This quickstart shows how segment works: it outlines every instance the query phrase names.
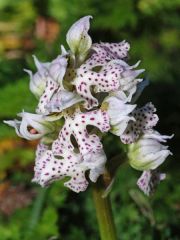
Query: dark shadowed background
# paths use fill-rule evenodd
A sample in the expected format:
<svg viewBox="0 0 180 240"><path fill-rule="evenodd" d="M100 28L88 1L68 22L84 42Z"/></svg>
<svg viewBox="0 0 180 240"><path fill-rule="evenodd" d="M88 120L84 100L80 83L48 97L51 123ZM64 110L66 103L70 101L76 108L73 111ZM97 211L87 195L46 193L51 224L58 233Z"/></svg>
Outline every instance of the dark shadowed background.
<svg viewBox="0 0 180 240"><path fill-rule="evenodd" d="M92 198L91 187L85 192L78 194L71 192L64 188L61 182L54 183L46 190L30 182L33 176L34 154L37 142L29 142L16 137L14 130L2 123L3 120L15 118L17 113L23 110L32 112L37 102L34 97L28 89L29 79L23 68L35 69L32 57L33 53L42 61L50 61L60 53L60 44L65 44L65 34L73 22L85 15L93 15L90 33L94 42L101 41L118 42L126 39L131 45L129 63L133 64L142 59L140 67L147 69L144 76L151 82L139 100L139 105L152 101L157 108L160 119L157 129L163 134L175 134L174 138L169 141L170 148L174 155L168 158L160 169L167 173L167 179L161 183L153 197L148 198L136 188L136 181L140 173L130 168L127 164L123 164L119 170L111 194L115 220L117 227L119 239L126 240L134 239L139 240L176 240L180 239L178 232L178 227L180 220L180 187L178 183L179 163L180 153L179 149L180 137L179 123L180 117L180 40L180 0L114 0L108 1L95 0L0 0L0 83L1 87L0 96L0 226L0 240L27 240L31 239L40 240L82 240L86 239L93 240L99 239L97 224ZM105 150L109 159L118 154L120 141L117 137L109 136L104 142Z"/></svg>

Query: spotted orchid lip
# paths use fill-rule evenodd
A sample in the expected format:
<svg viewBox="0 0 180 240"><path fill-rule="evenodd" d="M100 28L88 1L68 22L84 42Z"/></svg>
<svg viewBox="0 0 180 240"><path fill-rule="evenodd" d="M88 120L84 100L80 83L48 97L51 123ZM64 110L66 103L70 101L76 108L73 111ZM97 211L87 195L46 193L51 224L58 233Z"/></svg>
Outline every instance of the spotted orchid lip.
<svg viewBox="0 0 180 240"><path fill-rule="evenodd" d="M47 186L54 181L59 179L60 180L67 176L72 178L68 181L64 183L65 186L76 192L85 191L87 187L88 183L85 177L85 171L81 170L83 169L79 167L79 162L81 161L81 157L80 154L76 154L72 152L67 150L65 154L64 153L62 159L59 159L54 156L51 150L46 150L48 149L41 144L40 144L37 150L36 155L35 175L33 180L31 181L39 183L42 186Z"/></svg>
<svg viewBox="0 0 180 240"><path fill-rule="evenodd" d="M71 142L71 136L73 135L77 142L78 147L81 154L86 154L91 151L95 152L102 148L102 145L98 136L94 134L89 134L86 128L88 124L96 127L100 129L102 132L106 132L110 129L109 120L107 113L101 110L96 110L91 112L83 113L79 112L74 116L68 116L66 117L66 121L61 131L60 131L58 139L54 141L53 145L52 146L53 153L56 155L61 155L64 147L70 149L74 149L74 148Z"/></svg>

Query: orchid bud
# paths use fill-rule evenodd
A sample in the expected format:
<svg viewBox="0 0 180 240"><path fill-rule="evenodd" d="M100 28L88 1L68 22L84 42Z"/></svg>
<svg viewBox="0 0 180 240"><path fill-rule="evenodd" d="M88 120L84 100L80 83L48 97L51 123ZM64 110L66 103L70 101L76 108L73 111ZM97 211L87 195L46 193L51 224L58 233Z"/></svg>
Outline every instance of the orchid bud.
<svg viewBox="0 0 180 240"><path fill-rule="evenodd" d="M92 17L93 16L87 16L82 18L73 24L69 30L66 36L66 40L72 52L76 57L77 54L79 58L82 62L84 60L91 46L92 42L91 38L88 34L88 31L90 26L89 21Z"/></svg>
<svg viewBox="0 0 180 240"><path fill-rule="evenodd" d="M151 131L148 131L142 135L138 141L129 145L128 158L129 156L129 162L132 167L138 170L144 171L145 170L153 170L155 169L164 162L167 157L172 154L168 148L169 147L162 144L160 143L162 142L166 142L167 139L171 139L173 137L171 136L161 135L156 131Z"/></svg>

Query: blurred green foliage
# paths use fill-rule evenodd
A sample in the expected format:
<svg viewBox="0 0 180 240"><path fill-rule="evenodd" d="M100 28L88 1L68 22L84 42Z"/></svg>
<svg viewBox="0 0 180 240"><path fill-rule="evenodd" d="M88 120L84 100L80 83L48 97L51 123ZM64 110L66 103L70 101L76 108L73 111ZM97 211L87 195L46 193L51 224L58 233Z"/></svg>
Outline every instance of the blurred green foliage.
<svg viewBox="0 0 180 240"><path fill-rule="evenodd" d="M139 173L130 168L127 164L123 164L118 171L111 195L116 225L119 239L126 240L134 239L139 240L179 240L178 227L180 220L180 205L179 200L180 188L178 184L178 167L180 132L179 128L180 108L179 96L180 92L179 78L180 74L180 59L179 55L180 45L180 19L179 15L180 7L180 0L113 0L109 1L97 0L18 0L14 1L6 0L0 0L0 82L1 86L0 97L0 162L0 178L2 186L7 180L14 186L23 184L27 192L31 189L36 190L36 195L30 205L14 210L9 216L2 212L0 216L0 239L5 240L33 239L40 240L56 240L99 239L97 223L90 189L84 193L76 194L66 190L61 182L53 183L49 189L42 189L34 184L30 183L33 173L34 152L35 146L30 146L24 141L17 140L14 131L2 123L3 119L15 118L16 114L23 110L33 112L37 102L29 90L29 81L22 68L29 68L35 70L31 55L35 54L43 61L49 61L58 54L60 43L65 44L65 34L73 22L85 15L93 15L93 19L90 32L94 42L99 41L120 41L124 39L131 43L130 63L135 63L138 59L142 60L141 66L146 69L145 77L152 82L140 99L140 104L149 101L154 102L157 107L160 118L159 130L166 134L175 133L175 137L171 142L171 149L174 154L173 158L169 159L163 167L164 171L168 173L167 180L162 183L152 198L145 197L136 187L136 183ZM118 154L120 150L119 140L111 135L103 142L109 159ZM2 191L0 191L0 205L4 201ZM111 142L115 143L109 147ZM12 205L14 204L12 195Z"/></svg>

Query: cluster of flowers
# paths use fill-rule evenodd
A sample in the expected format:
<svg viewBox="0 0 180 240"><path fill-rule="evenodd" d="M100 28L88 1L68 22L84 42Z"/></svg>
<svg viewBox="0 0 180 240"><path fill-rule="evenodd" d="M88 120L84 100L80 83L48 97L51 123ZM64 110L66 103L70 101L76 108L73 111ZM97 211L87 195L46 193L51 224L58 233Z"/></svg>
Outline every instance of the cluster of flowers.
<svg viewBox="0 0 180 240"><path fill-rule="evenodd" d="M141 108L137 108L135 102L146 85L146 81L138 77L144 70L136 70L139 62L132 66L126 62L130 45L125 41L118 43L104 43L104 42L92 44L92 40L88 34L91 16L85 16L73 24L69 30L66 37L70 50L66 51L62 45L61 49L62 53L55 59L52 62L42 63L34 56L35 64L38 70L34 75L31 71L26 70L30 76L30 89L35 96L40 99L35 114L31 113L23 112L18 115L22 120L4 121L15 129L19 136L29 140L41 139L36 152L35 169L35 174L33 181L45 187L55 180L71 177L63 184L75 192L84 191L88 185L87 177L85 175L87 170L89 173L88 179L95 183L98 177L105 172L106 157L100 138L101 133L110 132L120 137L121 142L129 146L128 156L130 165L136 169L144 172L138 181L138 186L148 195L153 191L156 186L165 176L159 173L155 170L166 158L171 153L166 146L160 144L173 136L162 136L152 128L158 123L158 116L155 114L156 110L152 103L148 103Z"/></svg>

